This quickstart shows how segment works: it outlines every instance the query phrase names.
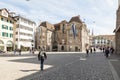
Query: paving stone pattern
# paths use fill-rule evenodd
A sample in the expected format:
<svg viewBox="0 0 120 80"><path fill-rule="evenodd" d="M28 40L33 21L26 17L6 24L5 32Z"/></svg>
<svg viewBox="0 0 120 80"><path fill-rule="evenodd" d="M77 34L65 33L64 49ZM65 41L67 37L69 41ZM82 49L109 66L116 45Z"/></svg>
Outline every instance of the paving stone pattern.
<svg viewBox="0 0 120 80"><path fill-rule="evenodd" d="M114 80L113 77L112 73L109 66L108 59L106 59L104 55L101 53L97 53L95 54L91 54L87 57L84 56L85 59L86 57L86 60L80 60L80 58L73 61L74 62L69 62L68 64L62 65L60 66L47 71L48 70L43 71L43 72L41 71L36 74L30 76L25 79L25 77L23 80ZM19 79L21 80L23 79Z"/></svg>

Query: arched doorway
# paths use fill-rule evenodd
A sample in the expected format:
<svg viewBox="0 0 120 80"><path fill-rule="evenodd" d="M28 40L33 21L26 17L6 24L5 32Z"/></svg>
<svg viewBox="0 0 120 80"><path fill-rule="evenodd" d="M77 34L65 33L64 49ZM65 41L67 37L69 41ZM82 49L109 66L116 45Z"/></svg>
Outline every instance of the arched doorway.
<svg viewBox="0 0 120 80"><path fill-rule="evenodd" d="M0 42L0 50L4 50L4 43L1 39Z"/></svg>
<svg viewBox="0 0 120 80"><path fill-rule="evenodd" d="M7 47L7 51L13 51L13 42L11 41L7 41L7 45L6 43Z"/></svg>
<svg viewBox="0 0 120 80"><path fill-rule="evenodd" d="M78 47L76 45L75 50L76 51L78 51Z"/></svg>
<svg viewBox="0 0 120 80"><path fill-rule="evenodd" d="M52 47L52 51L58 51L58 48L57 41L54 41Z"/></svg>
<svg viewBox="0 0 120 80"><path fill-rule="evenodd" d="M61 46L61 50L64 51L64 46Z"/></svg>

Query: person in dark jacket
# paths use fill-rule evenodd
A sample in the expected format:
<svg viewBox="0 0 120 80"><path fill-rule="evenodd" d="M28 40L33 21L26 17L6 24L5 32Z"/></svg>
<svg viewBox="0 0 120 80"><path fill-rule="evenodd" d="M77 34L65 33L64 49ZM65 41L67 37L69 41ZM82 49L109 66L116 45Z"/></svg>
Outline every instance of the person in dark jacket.
<svg viewBox="0 0 120 80"><path fill-rule="evenodd" d="M89 55L89 51L86 47L86 57L90 56Z"/></svg>
<svg viewBox="0 0 120 80"><path fill-rule="evenodd" d="M44 68L44 60L47 59L47 56L45 51L39 51L38 58L38 59L40 62L40 69L43 70Z"/></svg>
<svg viewBox="0 0 120 80"><path fill-rule="evenodd" d="M112 46L110 49L111 54L115 53L114 52L114 48Z"/></svg>
<svg viewBox="0 0 120 80"><path fill-rule="evenodd" d="M106 58L108 58L110 51L109 52L109 48L108 46L105 50L105 54Z"/></svg>
<svg viewBox="0 0 120 80"><path fill-rule="evenodd" d="M92 53L92 48L90 48L90 53Z"/></svg>
<svg viewBox="0 0 120 80"><path fill-rule="evenodd" d="M94 55L96 52L96 50L94 46Z"/></svg>
<svg viewBox="0 0 120 80"><path fill-rule="evenodd" d="M19 55L21 55L21 49L19 49Z"/></svg>

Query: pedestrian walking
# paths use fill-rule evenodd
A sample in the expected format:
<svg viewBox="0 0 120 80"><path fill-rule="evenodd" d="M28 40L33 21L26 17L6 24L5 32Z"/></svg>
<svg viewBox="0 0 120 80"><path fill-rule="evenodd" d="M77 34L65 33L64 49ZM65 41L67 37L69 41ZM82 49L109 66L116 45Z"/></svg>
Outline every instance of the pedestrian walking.
<svg viewBox="0 0 120 80"><path fill-rule="evenodd" d="M90 48L90 53L92 53L92 48Z"/></svg>
<svg viewBox="0 0 120 80"><path fill-rule="evenodd" d="M40 62L40 68L43 72L44 68L44 60L48 59L47 58L46 52L41 50L40 52L39 50L38 59Z"/></svg>
<svg viewBox="0 0 120 80"><path fill-rule="evenodd" d="M86 47L86 57L90 56L89 55L89 51Z"/></svg>
<svg viewBox="0 0 120 80"><path fill-rule="evenodd" d="M31 55L32 51L30 48L30 53Z"/></svg>
<svg viewBox="0 0 120 80"><path fill-rule="evenodd" d="M111 54L115 53L114 52L114 48L112 46L110 49Z"/></svg>
<svg viewBox="0 0 120 80"><path fill-rule="evenodd" d="M21 49L19 49L19 55L21 55Z"/></svg>
<svg viewBox="0 0 120 80"><path fill-rule="evenodd" d="M108 58L110 51L109 52L109 48L108 46L105 50L105 54L106 58Z"/></svg>
<svg viewBox="0 0 120 80"><path fill-rule="evenodd" d="M16 53L16 49L14 49L14 56Z"/></svg>
<svg viewBox="0 0 120 80"><path fill-rule="evenodd" d="M96 50L94 46L94 55L96 52Z"/></svg>
<svg viewBox="0 0 120 80"><path fill-rule="evenodd" d="M105 48L103 46L103 54L105 52Z"/></svg>

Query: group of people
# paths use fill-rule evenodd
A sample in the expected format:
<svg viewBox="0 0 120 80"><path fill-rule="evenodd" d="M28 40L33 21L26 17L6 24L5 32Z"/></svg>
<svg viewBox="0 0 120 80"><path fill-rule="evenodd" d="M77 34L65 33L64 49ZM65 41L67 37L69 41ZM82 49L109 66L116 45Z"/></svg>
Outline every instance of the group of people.
<svg viewBox="0 0 120 80"><path fill-rule="evenodd" d="M90 47L92 48L87 49L89 48L86 48L86 51L87 57L89 53L95 53L96 52L96 48L94 47L95 48Z"/></svg>
<svg viewBox="0 0 120 80"><path fill-rule="evenodd" d="M15 56L16 52L18 52L20 56L21 54L21 49L16 49L14 50L14 54Z"/></svg>
<svg viewBox="0 0 120 80"><path fill-rule="evenodd" d="M103 48L103 54L104 52L107 59L111 53L112 55L114 52L114 48L112 47L105 47L107 48Z"/></svg>

